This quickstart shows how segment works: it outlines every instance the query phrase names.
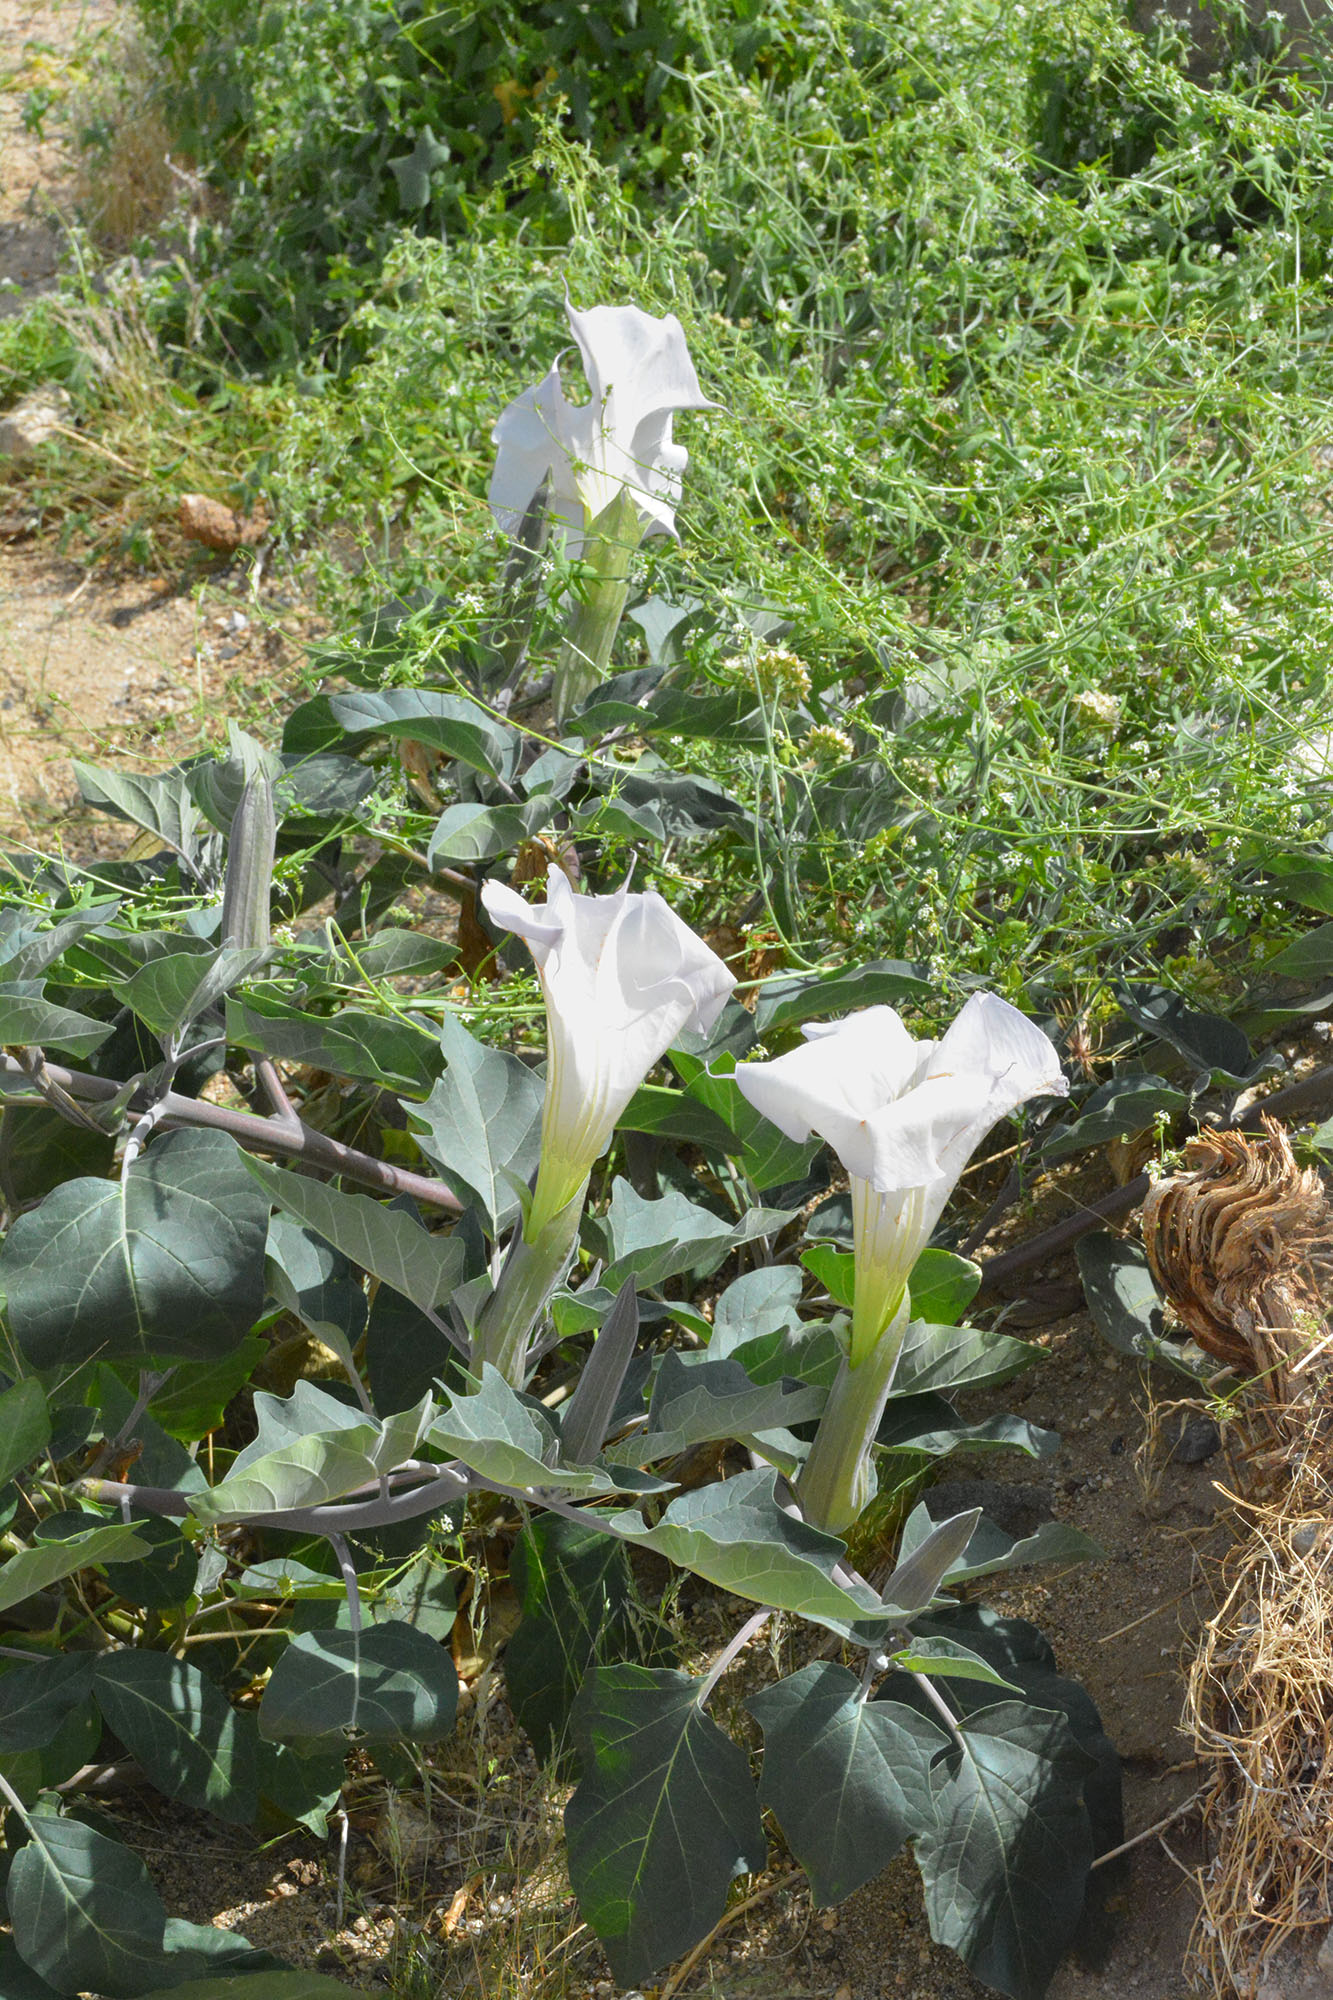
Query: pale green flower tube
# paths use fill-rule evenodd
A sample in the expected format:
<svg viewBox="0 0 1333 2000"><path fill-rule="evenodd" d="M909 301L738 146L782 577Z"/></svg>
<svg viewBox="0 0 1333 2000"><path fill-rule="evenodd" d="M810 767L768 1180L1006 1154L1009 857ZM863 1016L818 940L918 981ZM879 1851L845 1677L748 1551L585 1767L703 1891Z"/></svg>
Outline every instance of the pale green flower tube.
<svg viewBox="0 0 1333 2000"><path fill-rule="evenodd" d="M910 1315L909 1296L903 1291L897 1311L882 1331L882 1338L858 1366L843 1358L818 1426L813 1444L796 1481L796 1494L807 1522L833 1533L845 1534L875 1493L871 1449L889 1397Z"/></svg>
<svg viewBox="0 0 1333 2000"><path fill-rule="evenodd" d="M567 1271L575 1253L586 1188L586 1178L568 1203L535 1228L516 1234L509 1247L496 1289L483 1307L472 1333L472 1369L479 1374L483 1363L490 1362L514 1388L523 1388L528 1376L528 1353L531 1336L551 1297Z"/></svg>
<svg viewBox="0 0 1333 2000"><path fill-rule="evenodd" d="M628 600L631 560L643 536L635 501L627 489L622 491L594 522L594 533L584 549L584 563L591 571L583 595L572 608L555 665L553 697L557 726L562 724L607 675L615 639Z"/></svg>

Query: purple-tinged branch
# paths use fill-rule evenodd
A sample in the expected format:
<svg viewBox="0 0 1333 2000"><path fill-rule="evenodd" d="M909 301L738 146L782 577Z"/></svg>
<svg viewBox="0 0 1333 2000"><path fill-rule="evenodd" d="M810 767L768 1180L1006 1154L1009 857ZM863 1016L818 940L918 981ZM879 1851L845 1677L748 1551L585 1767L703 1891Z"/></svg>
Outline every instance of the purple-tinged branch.
<svg viewBox="0 0 1333 2000"><path fill-rule="evenodd" d="M226 1132L245 1150L268 1154L345 1176L389 1194L404 1194L429 1206L457 1215L461 1210L461 1201L442 1183L376 1159L311 1128L295 1117L268 1117L238 1111L168 1090L156 1099L156 1123L165 1127L209 1129ZM123 1083L43 1062L38 1077L15 1055L7 1051L0 1055L0 1076L22 1077L63 1115L70 1116L60 1099L90 1103L111 1102L127 1088ZM55 1088L43 1091L40 1078L45 1078Z"/></svg>

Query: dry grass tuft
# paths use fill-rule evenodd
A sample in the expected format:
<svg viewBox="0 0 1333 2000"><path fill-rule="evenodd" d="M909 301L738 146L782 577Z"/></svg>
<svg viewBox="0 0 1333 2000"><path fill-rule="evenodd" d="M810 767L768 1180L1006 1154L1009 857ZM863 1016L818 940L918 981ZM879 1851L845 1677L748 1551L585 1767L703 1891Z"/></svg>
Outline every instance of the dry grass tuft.
<svg viewBox="0 0 1333 2000"><path fill-rule="evenodd" d="M1330 1463L1333 1332L1322 1307L1333 1253L1333 1213L1318 1173L1298 1170L1284 1131L1267 1119L1259 1139L1237 1132L1203 1135L1187 1149L1189 1172L1158 1184L1144 1207L1145 1242L1156 1279L1200 1344L1252 1377L1237 1424L1246 1444L1237 1462L1238 1539L1219 1567L1217 1612L1205 1628L1188 1678L1185 1720L1208 1776L1202 1815L1213 1857L1198 1874L1201 1909L1190 1955L1197 1984L1219 1995L1254 1995L1275 1952L1301 1929L1327 1928L1333 1915L1333 1467Z"/></svg>
<svg viewBox="0 0 1333 2000"><path fill-rule="evenodd" d="M1213 1858L1199 1873L1201 1908L1193 1942L1194 1970L1217 1994L1255 1994L1267 1962L1295 1932L1328 1927L1333 1906L1333 1525L1329 1518L1333 1495L1324 1467L1307 1460L1277 1499L1267 1504L1239 1499L1247 1526L1221 1568L1225 1596L1202 1636L1187 1684L1186 1717L1199 1755L1212 1774L1202 1809Z"/></svg>
<svg viewBox="0 0 1333 2000"><path fill-rule="evenodd" d="M1333 1276L1333 1215L1318 1171L1298 1168L1284 1131L1267 1117L1258 1139L1242 1132L1204 1132L1187 1142L1185 1156L1190 1172L1158 1181L1144 1200L1144 1244L1154 1278L1198 1344L1236 1370L1265 1377L1271 1400L1285 1405L1296 1392L1295 1378L1308 1370L1332 1335L1323 1324L1322 1302Z"/></svg>
<svg viewBox="0 0 1333 2000"><path fill-rule="evenodd" d="M77 93L72 108L74 122L82 137L83 152L75 183L76 208L98 250L119 257L154 235L189 191L190 179L171 161L171 140L163 110L160 82L154 78L147 52L132 38L117 51L115 60L99 64L95 76Z"/></svg>

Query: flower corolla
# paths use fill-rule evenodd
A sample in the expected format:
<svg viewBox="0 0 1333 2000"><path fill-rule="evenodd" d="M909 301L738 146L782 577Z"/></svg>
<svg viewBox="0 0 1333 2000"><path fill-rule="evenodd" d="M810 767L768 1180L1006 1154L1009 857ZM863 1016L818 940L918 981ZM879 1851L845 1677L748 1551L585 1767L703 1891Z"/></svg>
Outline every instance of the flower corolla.
<svg viewBox="0 0 1333 2000"><path fill-rule="evenodd" d="M722 960L687 927L656 892L631 893L626 886L606 897L575 893L560 867L550 867L545 903L529 904L511 888L492 880L483 886L482 903L494 923L522 937L529 946L545 997L548 1025L548 1062L539 1173L528 1229L534 1233L579 1194L596 1159L609 1146L617 1120L653 1065L687 1028L704 1034L712 1027L737 981Z"/></svg>
<svg viewBox="0 0 1333 2000"><path fill-rule="evenodd" d="M895 1314L911 1272L976 1145L998 1120L1032 1097L1063 1094L1068 1090L1051 1040L1018 1010L991 993L973 995L940 1041L915 1040L892 1007L872 1006L837 1023L806 1025L804 1045L772 1061L739 1064L734 1079L748 1101L794 1141L816 1133L831 1145L850 1175L857 1263L850 1360L862 1360Z"/></svg>
<svg viewBox="0 0 1333 2000"><path fill-rule="evenodd" d="M565 398L558 359L541 382L521 394L502 411L491 436L498 449L488 497L499 527L514 534L544 479L549 479L548 517L564 531L566 553L579 556L597 519L624 491L637 508L641 534L675 534L674 517L689 453L671 438L674 411L719 407L702 393L679 318L671 314L658 318L635 307L596 307L581 313L566 300L566 311L591 392L587 404L573 405Z"/></svg>

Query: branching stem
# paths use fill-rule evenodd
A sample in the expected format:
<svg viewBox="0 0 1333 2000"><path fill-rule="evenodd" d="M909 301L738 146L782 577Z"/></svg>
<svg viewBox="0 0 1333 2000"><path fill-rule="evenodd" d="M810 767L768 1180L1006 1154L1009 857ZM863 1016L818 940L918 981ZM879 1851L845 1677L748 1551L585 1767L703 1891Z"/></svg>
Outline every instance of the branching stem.
<svg viewBox="0 0 1333 2000"><path fill-rule="evenodd" d="M10 1809L15 1811L26 1827L30 1827L31 1823L28 1813L21 1799L4 1776L0 1773L0 1794L6 1801Z"/></svg>
<svg viewBox="0 0 1333 2000"><path fill-rule="evenodd" d="M761 1608L748 1619L714 1659L695 1699L697 1708L705 1708L716 1686L731 1664L749 1642L767 1623L773 1615L772 1608Z"/></svg>
<svg viewBox="0 0 1333 2000"><path fill-rule="evenodd" d="M457 1215L463 1204L445 1185L355 1150L295 1119L295 1123L234 1110L167 1090L158 1101L156 1122L168 1127L220 1130L232 1136L243 1149L290 1160L345 1176L389 1194L404 1194L429 1206ZM71 1116L61 1099L71 1100L76 1110L79 1101L108 1103L122 1095L128 1087L116 1081L43 1063L43 1076L55 1090L43 1089L42 1094L62 1115ZM7 1050L0 1057L0 1076L22 1076L38 1087L28 1066ZM71 1122L88 1123L77 1116Z"/></svg>
<svg viewBox="0 0 1333 2000"><path fill-rule="evenodd" d="M417 1517L441 1508L479 1488L480 1484L464 1467L439 1467L437 1475L423 1484L385 1499L379 1495L378 1481L370 1489L378 1497L359 1503L331 1503L309 1508L245 1516L246 1526L266 1526L299 1533L354 1535ZM79 1490L92 1500L111 1505L126 1504L143 1512L180 1520L190 1515L193 1495L179 1491L96 1479L79 1482Z"/></svg>
<svg viewBox="0 0 1333 2000"><path fill-rule="evenodd" d="M109 1462L132 1440L135 1428L147 1410L153 1398L175 1372L176 1363L163 1370L140 1369L138 1392L134 1404L113 1437L105 1439L84 1477L94 1479Z"/></svg>
<svg viewBox="0 0 1333 2000"><path fill-rule="evenodd" d="M288 1096L284 1085L274 1063L268 1058L256 1057L254 1066L256 1076L271 1106L274 1123L298 1134L302 1131L302 1123Z"/></svg>
<svg viewBox="0 0 1333 2000"><path fill-rule="evenodd" d="M958 1720L937 1688L927 1675L915 1670L911 1670L912 1677L943 1720L953 1741L961 1746L962 1740Z"/></svg>

